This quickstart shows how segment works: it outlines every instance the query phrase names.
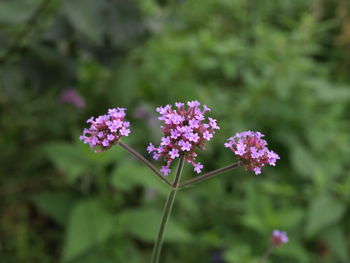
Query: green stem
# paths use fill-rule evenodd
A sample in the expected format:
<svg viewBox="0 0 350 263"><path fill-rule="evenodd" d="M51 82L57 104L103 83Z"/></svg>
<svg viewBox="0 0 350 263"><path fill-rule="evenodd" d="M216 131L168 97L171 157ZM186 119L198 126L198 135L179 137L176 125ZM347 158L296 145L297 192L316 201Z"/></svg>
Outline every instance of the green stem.
<svg viewBox="0 0 350 263"><path fill-rule="evenodd" d="M200 176L187 180L181 184L180 183L179 188L187 187L193 184L209 179L216 175L228 171L237 167L240 166L241 162L239 161L225 167L209 172L201 176Z"/></svg>
<svg viewBox="0 0 350 263"><path fill-rule="evenodd" d="M265 252L261 257L258 262L259 263L263 263L265 260L266 259L268 258L272 251L274 247L272 244Z"/></svg>
<svg viewBox="0 0 350 263"><path fill-rule="evenodd" d="M162 217L161 222L159 229L158 234L156 241L154 245L152 256L151 263L158 263L159 261L161 251L164 239L164 234L166 227L168 221L170 216L176 195L178 188L182 171L184 164L184 157L181 157L179 161L174 181L171 188L166 201Z"/></svg>
<svg viewBox="0 0 350 263"><path fill-rule="evenodd" d="M126 144L120 141L119 140L118 144L131 154L137 158L141 161L153 171L159 178L169 186L172 186L172 184L162 175L158 169L154 166L140 154L132 148Z"/></svg>

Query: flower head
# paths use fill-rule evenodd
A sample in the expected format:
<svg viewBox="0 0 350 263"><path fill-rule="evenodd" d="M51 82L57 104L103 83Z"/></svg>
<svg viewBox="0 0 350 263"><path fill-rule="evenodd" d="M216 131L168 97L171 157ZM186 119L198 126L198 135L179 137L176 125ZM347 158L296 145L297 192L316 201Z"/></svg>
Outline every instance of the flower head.
<svg viewBox="0 0 350 263"><path fill-rule="evenodd" d="M286 232L283 232L279 230L273 230L271 240L271 244L275 246L279 246L283 244L288 242L288 237Z"/></svg>
<svg viewBox="0 0 350 263"><path fill-rule="evenodd" d="M202 110L201 105L198 101L187 102L187 109L184 103L176 102L174 110L170 104L163 107L158 107L157 112L161 115L159 118L164 124L161 128L165 136L161 138L160 146L157 149L151 142L147 148L148 153L154 152L152 157L157 160L159 157L163 157L166 162L166 166L162 166L161 172L167 176L170 172L170 166L173 160L182 156L184 156L187 162L193 165L195 172L200 173L203 165L199 163L195 163L195 159L197 155L195 151L197 147L204 150L206 141L210 141L215 133L215 130L220 129L215 119L209 118L206 121L205 113L211 109L204 105Z"/></svg>
<svg viewBox="0 0 350 263"><path fill-rule="evenodd" d="M267 142L263 139L264 135L259 132L246 131L244 132L238 133L234 136L228 139L224 145L232 150L239 158L244 166L246 170L252 170L257 175L261 173L261 169L266 163L270 165L275 166L276 160L280 159L279 155L272 151L267 148Z"/></svg>
<svg viewBox="0 0 350 263"><path fill-rule="evenodd" d="M71 105L78 109L83 109L85 106L85 102L83 98L83 97L80 96L76 89L70 88L62 91L59 97L59 101L63 103L66 103Z"/></svg>
<svg viewBox="0 0 350 263"><path fill-rule="evenodd" d="M130 133L130 123L124 120L126 115L125 108L112 108L114 109L109 109L107 114L100 116L96 118L92 117L86 122L91 124L90 125L89 129L84 129L83 134L80 138L84 143L89 144L91 148L97 147L100 149L94 152L100 152L108 149L112 146L116 144L122 136L128 136Z"/></svg>

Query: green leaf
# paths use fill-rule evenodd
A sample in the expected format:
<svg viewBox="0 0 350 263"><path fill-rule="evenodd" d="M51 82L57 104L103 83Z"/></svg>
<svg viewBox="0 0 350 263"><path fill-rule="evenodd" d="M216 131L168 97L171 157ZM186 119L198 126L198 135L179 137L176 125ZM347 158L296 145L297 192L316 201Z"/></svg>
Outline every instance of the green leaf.
<svg viewBox="0 0 350 263"><path fill-rule="evenodd" d="M296 143L291 149L291 157L292 163L297 172L305 176L309 176L313 174L317 166L317 163L314 157L310 151L305 147L300 144Z"/></svg>
<svg viewBox="0 0 350 263"><path fill-rule="evenodd" d="M42 193L35 194L32 198L35 204L41 211L45 213L58 223L63 225L67 222L72 206L74 205L75 199L74 195L68 192L40 192Z"/></svg>
<svg viewBox="0 0 350 263"><path fill-rule="evenodd" d="M12 0L10 1L0 1L0 23L4 23L13 24L20 23L25 21L28 20L38 7L42 1L38 0Z"/></svg>
<svg viewBox="0 0 350 263"><path fill-rule="evenodd" d="M120 215L120 219L125 230L135 237L147 242L153 242L157 235L162 214L157 210L145 208L140 209L126 210ZM175 222L170 218L168 222L165 234L164 240L170 242L190 242L191 238L190 234L179 224Z"/></svg>
<svg viewBox="0 0 350 263"><path fill-rule="evenodd" d="M223 256L225 260L229 263L236 263L238 262L243 263L247 263L254 262L257 260L256 259L252 257L252 254L251 247L245 244L234 244L236 245L231 245L228 249L224 251Z"/></svg>
<svg viewBox="0 0 350 263"><path fill-rule="evenodd" d="M104 23L104 11L105 0L98 1L92 0L63 0L62 6L64 13L75 28L96 43L100 43L105 32Z"/></svg>
<svg viewBox="0 0 350 263"><path fill-rule="evenodd" d="M63 252L63 262L70 262L80 256L104 242L113 234L113 224L114 218L101 204L93 200L84 200L75 205L70 217L69 223L67 229Z"/></svg>
<svg viewBox="0 0 350 263"><path fill-rule="evenodd" d="M312 201L310 209L307 217L306 232L310 236L315 234L326 227L337 223L343 215L345 211L345 205L341 203L334 198L328 194L323 194Z"/></svg>
<svg viewBox="0 0 350 263"><path fill-rule="evenodd" d="M169 189L161 182L159 178L156 177L151 170L137 161L127 160L122 162L118 162L112 174L111 180L111 184L115 186L118 190L119 189L127 191L131 190L134 186L142 186L146 188L150 188L155 190L162 195L166 195Z"/></svg>
<svg viewBox="0 0 350 263"><path fill-rule="evenodd" d="M90 168L86 160L79 149L73 145L62 142L58 142L56 143L52 143L46 144L43 148L44 152L47 156L60 170L64 171L69 181L73 182L79 177L90 170Z"/></svg>
<svg viewBox="0 0 350 263"><path fill-rule="evenodd" d="M325 231L323 235L326 241L335 255L337 256L337 258L343 262L348 262L349 260L349 252L347 246L346 238L340 226L337 225Z"/></svg>

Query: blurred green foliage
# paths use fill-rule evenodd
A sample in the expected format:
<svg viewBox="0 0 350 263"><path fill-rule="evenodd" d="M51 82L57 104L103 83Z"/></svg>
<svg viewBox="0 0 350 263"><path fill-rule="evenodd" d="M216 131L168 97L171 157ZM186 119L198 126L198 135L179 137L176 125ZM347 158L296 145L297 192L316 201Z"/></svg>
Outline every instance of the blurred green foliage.
<svg viewBox="0 0 350 263"><path fill-rule="evenodd" d="M262 176L256 177L240 168L211 180L179 192L167 233L162 262L207 262L254 263L267 247L272 229L288 230L291 242L275 250L268 262L341 262L349 262L350 240L350 165L350 74L350 6L347 0L298 0L288 1L209 0L205 1L127 0L13 0L0 2L0 167L1 185L0 254L1 262L72 263L107 262L136 263L149 260L167 189L151 172L118 147L97 155L77 140L88 116L102 114L110 107L127 107L133 133L125 141L147 156L145 148L149 141L157 142L161 137L154 109L158 105L196 99L212 108L212 113L219 121L221 130L199 157L207 172L233 162L233 155L223 147L224 140L235 133L246 129L259 130L266 134L271 148L280 154L281 159L276 168L264 168ZM59 96L67 88L75 88L86 101L86 107L81 110L61 102ZM195 176L187 166L185 176Z"/></svg>

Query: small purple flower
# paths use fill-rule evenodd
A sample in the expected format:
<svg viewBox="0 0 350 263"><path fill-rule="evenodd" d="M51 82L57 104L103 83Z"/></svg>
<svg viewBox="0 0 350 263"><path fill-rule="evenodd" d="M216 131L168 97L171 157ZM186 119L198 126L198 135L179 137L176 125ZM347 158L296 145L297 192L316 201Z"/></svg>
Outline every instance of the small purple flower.
<svg viewBox="0 0 350 263"><path fill-rule="evenodd" d="M261 168L260 167L256 167L254 168L253 169L254 173L257 175L261 174Z"/></svg>
<svg viewBox="0 0 350 263"><path fill-rule="evenodd" d="M238 133L234 136L228 139L224 145L228 148L239 157L246 170L251 170L257 175L261 173L261 169L265 164L269 164L275 166L276 160L281 159L275 152L271 151L267 148L267 142L261 138L265 136L259 132L246 131L244 132Z"/></svg>
<svg viewBox="0 0 350 263"><path fill-rule="evenodd" d="M177 102L176 104L175 102L175 106L179 108L177 109L179 109L184 106L184 103Z"/></svg>
<svg viewBox="0 0 350 263"><path fill-rule="evenodd" d="M236 146L237 150L235 152L237 155L241 156L245 154L246 150L246 145L244 144L237 144ZM231 145L232 147L232 144Z"/></svg>
<svg viewBox="0 0 350 263"><path fill-rule="evenodd" d="M199 126L199 120L193 119L189 121L189 126L192 128L198 128Z"/></svg>
<svg viewBox="0 0 350 263"><path fill-rule="evenodd" d="M289 240L286 232L283 232L279 230L273 230L271 240L272 245L277 246L279 246L283 244L288 242Z"/></svg>
<svg viewBox="0 0 350 263"><path fill-rule="evenodd" d="M192 147L191 143L190 143L186 141L180 140L182 141L179 141L178 145L180 146L182 151L190 151L191 149L191 145Z"/></svg>
<svg viewBox="0 0 350 263"><path fill-rule="evenodd" d="M194 170L199 174L200 173L202 168L203 168L203 166L199 161L196 165L195 163L195 167Z"/></svg>
<svg viewBox="0 0 350 263"><path fill-rule="evenodd" d="M103 138L104 136L104 132L100 131L102 132L98 132L97 136L99 137L97 138Z"/></svg>
<svg viewBox="0 0 350 263"><path fill-rule="evenodd" d="M199 140L199 137L197 133L189 133L185 134L185 135L189 141L196 142Z"/></svg>
<svg viewBox="0 0 350 263"><path fill-rule="evenodd" d="M109 140L108 139L104 139L102 142L102 144L104 147L108 147L109 145Z"/></svg>
<svg viewBox="0 0 350 263"><path fill-rule="evenodd" d="M207 131L206 130L203 134L203 138L207 140L208 141L213 137L212 133L211 133Z"/></svg>
<svg viewBox="0 0 350 263"><path fill-rule="evenodd" d="M165 136L161 138L161 145L157 148L147 147L148 153L155 152L157 153L152 155L155 160L162 156L168 165L162 167L161 171L166 175L170 172L170 166L174 159L184 155L186 161L192 165L193 165L195 172L199 173L204 166L199 163L195 164L195 159L197 155L195 152L197 147L203 150L205 149L205 143L211 139L215 133L215 130L219 129L215 119L210 118L206 121L204 114L211 110L204 105L202 110L200 106L201 104L197 101L189 101L186 108L184 103L176 102L174 110L170 104L163 107L158 107L156 111L161 115L159 118L164 124L161 128Z"/></svg>
<svg viewBox="0 0 350 263"><path fill-rule="evenodd" d="M113 134L108 134L107 137L108 140L113 141L115 137Z"/></svg>
<svg viewBox="0 0 350 263"><path fill-rule="evenodd" d="M221 128L217 125L216 121L217 122L216 120L209 117L208 120L209 118L210 124L211 125L213 129L219 129Z"/></svg>
<svg viewBox="0 0 350 263"><path fill-rule="evenodd" d="M192 108L195 108L201 105L200 104L198 101L190 101L186 103L188 104L187 105Z"/></svg>
<svg viewBox="0 0 350 263"><path fill-rule="evenodd" d="M179 157L179 151L176 149L172 149L169 153L169 154L172 159L176 159L174 158Z"/></svg>
<svg viewBox="0 0 350 263"><path fill-rule="evenodd" d="M178 130L172 130L171 132L171 136L169 136L173 139L177 139L181 134Z"/></svg>
<svg viewBox="0 0 350 263"><path fill-rule="evenodd" d="M168 136L166 137L162 137L161 140L162 141L161 144L163 146L170 144L171 140L170 142L170 137Z"/></svg>
<svg viewBox="0 0 350 263"><path fill-rule="evenodd" d="M76 89L70 88L71 89L67 89L63 90L59 97L59 101L63 103L71 104L73 106L78 109L82 109L85 108L85 101L79 94Z"/></svg>
<svg viewBox="0 0 350 263"><path fill-rule="evenodd" d="M147 148L147 152L150 153L154 151L155 149L154 145L151 143L149 143L149 146Z"/></svg>
<svg viewBox="0 0 350 263"><path fill-rule="evenodd" d="M171 171L168 166L162 166L162 169L160 170L166 177Z"/></svg>
<svg viewBox="0 0 350 263"><path fill-rule="evenodd" d="M99 116L96 118L92 117L87 120L87 123L91 123L89 129L84 128L83 135L79 137L84 143L89 144L91 148L98 147L101 149L94 151L96 152L100 152L108 149L114 145L117 144L119 139L123 136L128 136L130 133L130 123L124 120L125 116L126 116L124 108L116 108L114 109L109 109L108 114Z"/></svg>

